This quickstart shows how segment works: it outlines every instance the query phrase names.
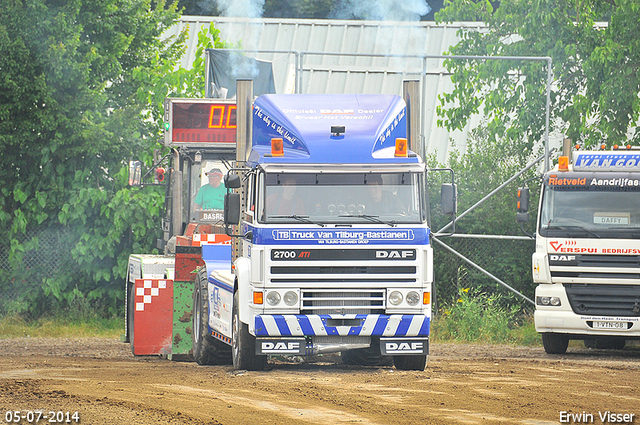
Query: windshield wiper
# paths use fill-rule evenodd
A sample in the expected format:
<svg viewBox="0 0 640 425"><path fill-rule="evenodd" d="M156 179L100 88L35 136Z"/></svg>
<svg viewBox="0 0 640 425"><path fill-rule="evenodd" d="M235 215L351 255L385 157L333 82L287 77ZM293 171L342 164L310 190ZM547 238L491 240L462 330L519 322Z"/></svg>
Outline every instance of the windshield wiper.
<svg viewBox="0 0 640 425"><path fill-rule="evenodd" d="M316 222L312 220L309 219L309 216L305 215L297 215L293 214L295 215L279 215L269 216L270 219L293 219L303 223L309 224L313 224L317 225L321 227L325 227L325 224L320 222Z"/></svg>
<svg viewBox="0 0 640 425"><path fill-rule="evenodd" d="M340 214L339 217L349 217L362 218L374 223L381 224L385 224L390 226L391 227L396 227L397 223L393 220L389 221L385 221L378 218L380 217L375 215L360 214L356 215L352 214Z"/></svg>
<svg viewBox="0 0 640 425"><path fill-rule="evenodd" d="M598 238L602 237L598 234L582 226L576 225L550 225L546 228L549 229L554 229L565 230L578 229L588 233Z"/></svg>

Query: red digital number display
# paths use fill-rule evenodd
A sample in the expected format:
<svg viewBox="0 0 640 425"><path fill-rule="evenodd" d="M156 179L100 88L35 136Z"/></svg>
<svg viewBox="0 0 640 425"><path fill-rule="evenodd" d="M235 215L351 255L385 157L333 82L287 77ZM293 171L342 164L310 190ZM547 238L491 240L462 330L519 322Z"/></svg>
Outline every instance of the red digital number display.
<svg viewBox="0 0 640 425"><path fill-rule="evenodd" d="M173 103L172 142L187 142L236 143L236 104L179 103Z"/></svg>

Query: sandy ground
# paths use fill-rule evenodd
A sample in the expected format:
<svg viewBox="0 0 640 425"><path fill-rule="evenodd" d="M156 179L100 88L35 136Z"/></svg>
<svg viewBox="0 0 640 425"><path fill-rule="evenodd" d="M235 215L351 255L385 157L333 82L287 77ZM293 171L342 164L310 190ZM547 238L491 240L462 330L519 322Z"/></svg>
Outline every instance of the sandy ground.
<svg viewBox="0 0 640 425"><path fill-rule="evenodd" d="M17 419L16 411L21 411L20 423L74 423L91 424L357 424L504 424L613 423L600 416L608 412L620 415L607 418L640 424L640 345L631 346L622 351L588 350L577 345L561 356L545 355L543 348L452 344L432 344L428 368L422 372L398 371L390 367L358 367L342 365L337 356L326 356L314 363L296 363L271 360L267 371L259 372L234 371L230 366L201 366L188 362L173 362L155 357L132 357L128 345L115 340L95 338L73 339L22 338L0 340L0 424ZM568 414L582 414L578 420Z"/></svg>

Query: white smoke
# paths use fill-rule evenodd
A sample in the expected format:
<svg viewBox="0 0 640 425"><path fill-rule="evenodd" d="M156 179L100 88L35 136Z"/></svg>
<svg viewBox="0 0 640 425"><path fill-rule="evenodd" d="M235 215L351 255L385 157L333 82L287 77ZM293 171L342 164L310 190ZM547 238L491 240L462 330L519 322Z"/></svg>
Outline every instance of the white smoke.
<svg viewBox="0 0 640 425"><path fill-rule="evenodd" d="M331 17L335 19L349 19L353 18L388 22L388 24L380 26L376 35L376 39L369 41L377 46L376 52L388 55L412 55L424 53L424 32L412 25L394 25L393 22L419 22L422 17L430 12L431 8L425 0L340 0ZM407 70L411 67L405 58L392 58L392 62L396 68Z"/></svg>
<svg viewBox="0 0 640 425"><path fill-rule="evenodd" d="M218 8L223 16L228 17L262 18L264 4L264 0L216 0Z"/></svg>
<svg viewBox="0 0 640 425"><path fill-rule="evenodd" d="M259 43L263 25L259 23L245 25L244 23L237 23L231 22L220 28L222 40L230 43L235 47L247 50L257 50L260 48ZM264 4L264 0L215 0L218 8L222 16L236 18L261 18L263 13ZM258 74L258 69L252 61L247 61L243 55L239 54L231 54L230 60L233 71L233 77L246 78L255 78ZM255 53L251 52L247 52L246 56L254 57Z"/></svg>
<svg viewBox="0 0 640 425"><path fill-rule="evenodd" d="M342 0L334 12L333 17L337 19L348 19L352 17L359 19L387 21L419 21L422 16L427 14L431 11L431 7L423 0Z"/></svg>

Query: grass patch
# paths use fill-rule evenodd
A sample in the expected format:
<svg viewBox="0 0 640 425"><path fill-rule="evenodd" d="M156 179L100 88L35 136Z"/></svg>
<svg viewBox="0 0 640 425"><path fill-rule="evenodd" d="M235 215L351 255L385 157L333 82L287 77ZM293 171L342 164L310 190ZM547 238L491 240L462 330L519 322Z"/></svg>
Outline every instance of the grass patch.
<svg viewBox="0 0 640 425"><path fill-rule="evenodd" d="M97 317L85 319L72 319L61 317L40 318L32 321L28 321L18 316L8 316L0 318L0 338L37 337L96 337L117 338L124 333L124 323L122 318L110 318L106 319Z"/></svg>
<svg viewBox="0 0 640 425"><path fill-rule="evenodd" d="M457 300L450 306L441 310L432 323L431 333L434 342L455 342L530 345L541 345L540 335L536 332L532 316L523 314L518 306L502 307L505 303L498 294L488 295L480 292L467 289L461 289Z"/></svg>

